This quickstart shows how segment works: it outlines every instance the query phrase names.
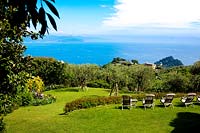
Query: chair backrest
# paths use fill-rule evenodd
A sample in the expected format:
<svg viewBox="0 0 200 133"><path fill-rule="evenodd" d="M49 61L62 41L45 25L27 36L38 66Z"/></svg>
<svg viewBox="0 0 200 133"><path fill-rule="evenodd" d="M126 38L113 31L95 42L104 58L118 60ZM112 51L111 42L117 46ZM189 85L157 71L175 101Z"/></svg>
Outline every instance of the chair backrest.
<svg viewBox="0 0 200 133"><path fill-rule="evenodd" d="M187 103L192 102L194 98L196 95L196 93L188 93L187 96L185 103Z"/></svg>
<svg viewBox="0 0 200 133"><path fill-rule="evenodd" d="M123 95L122 97L123 99L123 103L122 101L123 105L130 105L131 103L131 101L132 97L127 95Z"/></svg>
<svg viewBox="0 0 200 133"><path fill-rule="evenodd" d="M152 94L147 94L145 98L145 100L144 104L152 104L153 103L154 97L156 95Z"/></svg>
<svg viewBox="0 0 200 133"><path fill-rule="evenodd" d="M175 95L174 93L169 93L171 94L166 94L165 99L165 103L171 103L172 102Z"/></svg>

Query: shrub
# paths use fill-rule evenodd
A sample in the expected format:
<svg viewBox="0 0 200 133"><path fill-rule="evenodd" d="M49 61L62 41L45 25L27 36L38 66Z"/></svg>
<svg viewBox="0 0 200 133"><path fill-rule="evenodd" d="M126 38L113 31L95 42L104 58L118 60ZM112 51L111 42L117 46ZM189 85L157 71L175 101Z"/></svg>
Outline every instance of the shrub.
<svg viewBox="0 0 200 133"><path fill-rule="evenodd" d="M40 76L43 80L45 85L58 84L63 84L65 83L66 73L66 64L61 61L57 61L56 59L52 58L38 57L34 57L32 61L30 70L29 70L32 75L35 76Z"/></svg>
<svg viewBox="0 0 200 133"><path fill-rule="evenodd" d="M42 80L39 76L35 77L32 77L32 79L29 79L27 83L27 86L30 91L33 92L41 93L44 89L44 84Z"/></svg>
<svg viewBox="0 0 200 133"><path fill-rule="evenodd" d="M33 100L33 93L29 92L23 92L25 93L21 93L15 98L16 100L15 101L18 105L23 106L27 106L32 104Z"/></svg>
<svg viewBox="0 0 200 133"><path fill-rule="evenodd" d="M168 76L166 80L164 82L164 87L166 92L172 91L173 92L187 92L189 87L190 81L189 83L189 78L182 74L178 73L170 73L166 76Z"/></svg>
<svg viewBox="0 0 200 133"><path fill-rule="evenodd" d="M34 96L34 99L32 105L36 106L50 104L56 101L56 97L53 96L49 94L48 95L42 94L37 94L37 92Z"/></svg>
<svg viewBox="0 0 200 133"><path fill-rule="evenodd" d="M0 132L3 133L5 130L5 125L6 125L3 120L3 117L0 117Z"/></svg>
<svg viewBox="0 0 200 133"><path fill-rule="evenodd" d="M80 109L95 107L100 105L113 104L117 104L121 103L121 97L117 96L118 97L114 96L111 96L113 97L95 97L83 98L75 100L69 103L66 103L64 110L65 114L72 111Z"/></svg>
<svg viewBox="0 0 200 133"><path fill-rule="evenodd" d="M18 98L14 97L14 98L8 95L6 95L0 94L0 114L4 114L5 115L12 112L19 107L19 104L17 104L16 99Z"/></svg>
<svg viewBox="0 0 200 133"><path fill-rule="evenodd" d="M65 88L65 86L63 85L48 85L50 86L46 86L44 90L46 91L58 89Z"/></svg>
<svg viewBox="0 0 200 133"><path fill-rule="evenodd" d="M87 84L88 87L101 88L110 88L110 86L106 81L102 80L94 80L96 81L92 81L88 83Z"/></svg>

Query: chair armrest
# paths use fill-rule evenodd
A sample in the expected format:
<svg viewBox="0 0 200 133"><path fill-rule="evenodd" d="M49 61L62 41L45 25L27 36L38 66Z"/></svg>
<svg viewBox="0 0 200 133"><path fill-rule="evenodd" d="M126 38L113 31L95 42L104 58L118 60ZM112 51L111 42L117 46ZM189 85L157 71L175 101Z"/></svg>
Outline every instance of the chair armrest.
<svg viewBox="0 0 200 133"><path fill-rule="evenodd" d="M183 103L185 103L187 98L185 97L181 97L181 100L179 100Z"/></svg>

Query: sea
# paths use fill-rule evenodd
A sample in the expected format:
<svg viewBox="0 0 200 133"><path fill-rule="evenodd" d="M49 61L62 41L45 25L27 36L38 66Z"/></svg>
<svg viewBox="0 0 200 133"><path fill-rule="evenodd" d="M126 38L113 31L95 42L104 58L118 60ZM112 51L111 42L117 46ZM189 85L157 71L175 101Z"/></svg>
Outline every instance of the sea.
<svg viewBox="0 0 200 133"><path fill-rule="evenodd" d="M93 42L63 43L57 43L25 43L27 50L25 51L25 55L30 55L34 57L51 57L64 62L72 64L96 64L101 66L111 62L113 58L120 57L129 60L138 60L140 64L145 63L153 63L165 57L172 56L176 59L181 60L184 65L191 65L196 61L200 60L200 44L195 43L195 44L191 43L185 44L177 44L169 43L171 44L163 43L165 44L156 43L158 44L150 43L144 43L124 42L126 43L120 42Z"/></svg>

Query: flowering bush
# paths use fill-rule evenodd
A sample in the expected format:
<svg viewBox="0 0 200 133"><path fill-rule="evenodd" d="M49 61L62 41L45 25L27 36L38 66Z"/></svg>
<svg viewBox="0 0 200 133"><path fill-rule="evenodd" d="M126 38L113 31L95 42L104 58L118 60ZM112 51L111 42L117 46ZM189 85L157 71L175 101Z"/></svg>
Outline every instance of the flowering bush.
<svg viewBox="0 0 200 133"><path fill-rule="evenodd" d="M35 77L32 77L32 78L28 80L27 85L28 89L32 92L34 92L41 93L44 89L44 84L42 80L39 76Z"/></svg>
<svg viewBox="0 0 200 133"><path fill-rule="evenodd" d="M56 97L49 94L47 95L40 93L35 93L34 95L34 99L32 105L37 106L41 105L50 104L56 101Z"/></svg>

